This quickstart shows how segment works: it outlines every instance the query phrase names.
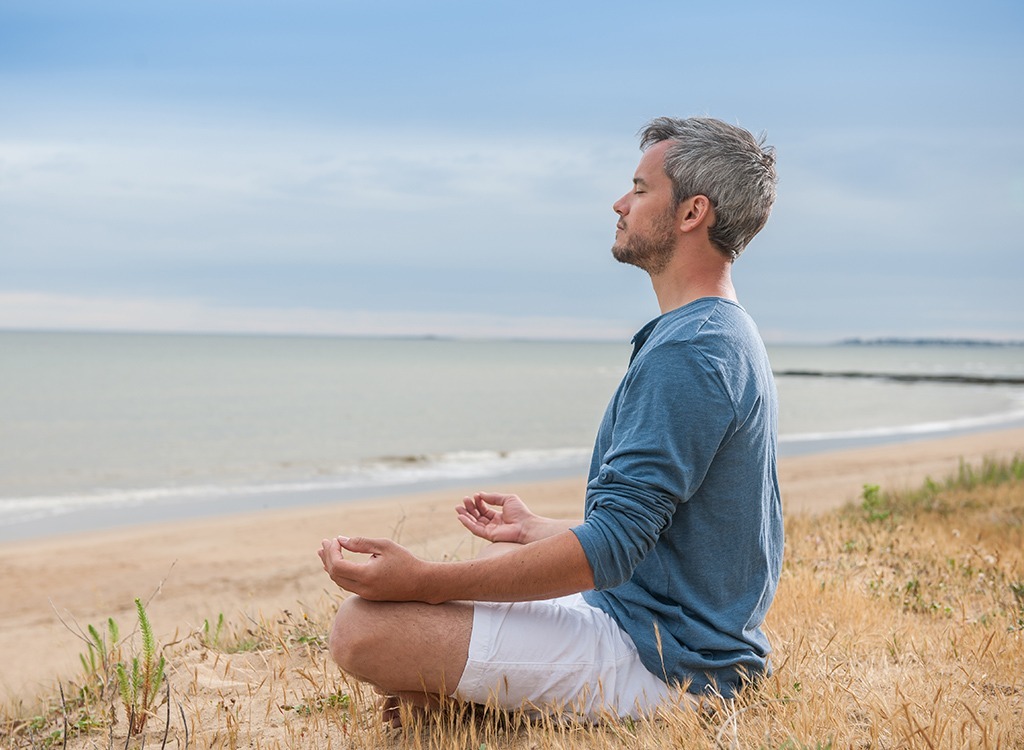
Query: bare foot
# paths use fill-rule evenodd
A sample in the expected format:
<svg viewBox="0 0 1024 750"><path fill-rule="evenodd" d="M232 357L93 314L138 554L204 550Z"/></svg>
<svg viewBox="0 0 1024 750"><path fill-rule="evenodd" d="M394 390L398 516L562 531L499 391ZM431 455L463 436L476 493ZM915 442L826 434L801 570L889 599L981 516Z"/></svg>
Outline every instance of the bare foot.
<svg viewBox="0 0 1024 750"><path fill-rule="evenodd" d="M426 718L427 710L418 702L424 700L421 695L415 693L415 698L410 700L394 694L387 694L377 691L380 696L378 702L382 723L387 726L397 729L403 727L403 709L406 714L421 719Z"/></svg>
<svg viewBox="0 0 1024 750"><path fill-rule="evenodd" d="M401 728L401 702L397 695L381 695L378 704L382 723L393 728Z"/></svg>

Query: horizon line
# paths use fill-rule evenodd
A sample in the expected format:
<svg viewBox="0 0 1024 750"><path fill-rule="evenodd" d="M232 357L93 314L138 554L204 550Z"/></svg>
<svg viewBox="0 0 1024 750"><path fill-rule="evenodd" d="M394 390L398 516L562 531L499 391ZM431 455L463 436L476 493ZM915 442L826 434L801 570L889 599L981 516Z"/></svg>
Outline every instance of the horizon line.
<svg viewBox="0 0 1024 750"><path fill-rule="evenodd" d="M206 329L126 327L20 326L6 326L0 323L0 333L27 334L158 336L339 339L364 339L420 341L480 341L538 343L594 343L623 344L623 339L611 336L545 335L517 333L445 333L385 331L334 331ZM766 346L1020 346L1024 347L1024 339L1004 339L989 337L939 336L882 336L878 337L839 337L808 339L765 339Z"/></svg>

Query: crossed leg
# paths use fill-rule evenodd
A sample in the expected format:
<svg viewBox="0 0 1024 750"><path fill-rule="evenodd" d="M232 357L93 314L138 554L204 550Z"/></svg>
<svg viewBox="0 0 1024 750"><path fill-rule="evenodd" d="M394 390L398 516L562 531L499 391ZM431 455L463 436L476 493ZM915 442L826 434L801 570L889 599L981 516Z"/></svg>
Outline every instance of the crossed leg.
<svg viewBox="0 0 1024 750"><path fill-rule="evenodd" d="M386 721L396 716L398 701L425 708L436 707L442 696L450 696L458 685L467 663L473 624L473 606L471 602L451 602L435 605L418 602L372 602L353 595L342 602L334 621L329 640L332 658L345 672L372 685L385 696L384 711ZM485 546L479 556L489 556L503 553L515 545L498 543Z"/></svg>
<svg viewBox="0 0 1024 750"><path fill-rule="evenodd" d="M472 603L457 602L435 605L416 602L372 602L352 595L341 604L330 633L330 649L333 659L344 671L374 686L385 695L395 695L418 705L428 705L441 696L450 695L459 683L467 661L473 620Z"/></svg>

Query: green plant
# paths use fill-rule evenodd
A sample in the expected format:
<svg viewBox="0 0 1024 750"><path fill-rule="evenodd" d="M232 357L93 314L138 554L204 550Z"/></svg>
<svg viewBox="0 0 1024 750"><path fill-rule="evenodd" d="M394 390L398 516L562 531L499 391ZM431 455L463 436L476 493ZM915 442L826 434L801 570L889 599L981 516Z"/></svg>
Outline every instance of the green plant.
<svg viewBox="0 0 1024 750"><path fill-rule="evenodd" d="M318 694L311 699L303 703L292 705L285 705L280 708L293 711L298 715L307 716L333 709L349 709L351 702L350 696L342 690L326 695Z"/></svg>
<svg viewBox="0 0 1024 750"><path fill-rule="evenodd" d="M204 620L203 628L200 637L202 644L208 648L216 650L220 645L220 640L224 625L224 613L219 613L215 627L211 627L209 620Z"/></svg>
<svg viewBox="0 0 1024 750"><path fill-rule="evenodd" d="M142 658L133 657L130 672L123 662L117 662L116 669L121 698L129 719L129 735L135 735L142 731L152 711L156 707L160 688L164 678L165 660L163 656L156 658L156 647L151 624L141 599L136 598L135 602L142 639Z"/></svg>
<svg viewBox="0 0 1024 750"><path fill-rule="evenodd" d="M84 693L96 692L98 696L102 697L109 682L114 665L119 658L119 628L114 618L108 618L106 632L102 633L93 624L87 625L87 651L79 654L85 679L81 688Z"/></svg>
<svg viewBox="0 0 1024 750"><path fill-rule="evenodd" d="M871 484L866 484L863 486L862 499L862 507L869 521L881 521L887 519L891 515L892 510L882 493L879 485Z"/></svg>
<svg viewBox="0 0 1024 750"><path fill-rule="evenodd" d="M971 489L980 485L995 485L1011 481L1024 479L1024 457L1016 455L1009 461L997 461L990 459L984 459L980 468L976 468L961 459L957 476L952 485L966 489Z"/></svg>

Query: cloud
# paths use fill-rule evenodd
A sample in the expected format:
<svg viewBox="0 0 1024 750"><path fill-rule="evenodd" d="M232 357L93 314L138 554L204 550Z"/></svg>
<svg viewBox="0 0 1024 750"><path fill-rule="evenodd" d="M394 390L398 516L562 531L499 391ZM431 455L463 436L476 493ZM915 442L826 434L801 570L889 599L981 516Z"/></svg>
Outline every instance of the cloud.
<svg viewBox="0 0 1024 750"><path fill-rule="evenodd" d="M398 255L413 263L428 255L432 265L473 259L482 241L498 243L495 259L517 257L501 250L519 245L522 265L549 253L529 252L529 239L558 230L571 237L574 226L612 228L611 202L626 182L633 153L629 143L619 145L616 164L606 143L582 140L569 144L533 139L459 139L449 135L420 134L415 140L385 133L274 131L249 130L242 136L224 123L215 128L166 129L122 139L34 140L8 138L0 144L0 200L10 208L0 218L0 229L26 264L32 257L42 263L86 254L101 265L107 259L139 265L156 258L246 262L285 257L296 260L362 258L371 251L384 262ZM569 264L574 254L569 247L562 257Z"/></svg>

